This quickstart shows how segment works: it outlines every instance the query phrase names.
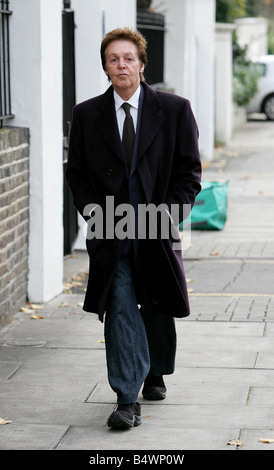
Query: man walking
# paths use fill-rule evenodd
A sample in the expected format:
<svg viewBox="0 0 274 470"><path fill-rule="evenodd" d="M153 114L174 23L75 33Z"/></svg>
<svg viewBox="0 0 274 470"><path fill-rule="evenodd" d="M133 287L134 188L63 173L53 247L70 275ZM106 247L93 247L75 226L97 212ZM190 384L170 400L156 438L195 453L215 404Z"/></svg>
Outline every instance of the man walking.
<svg viewBox="0 0 274 470"><path fill-rule="evenodd" d="M109 384L117 395L117 408L108 418L108 427L123 428L141 425L141 407L137 400L141 386L144 399L151 400L165 399L167 392L163 376L174 372L176 345L175 317L185 317L189 315L189 305L181 251L171 217L175 209L177 225L188 215L200 190L201 168L198 146L198 129L188 100L178 96L154 90L145 83L143 73L147 62L146 41L138 31L132 31L128 28L119 28L106 34L101 45L102 66L111 84L105 93L75 106L73 112L67 173L67 180L72 192L75 206L89 224L87 247L90 260L90 270L84 305L84 311L96 313L105 325L105 341ZM134 227L131 235L121 236L121 230L106 230L111 219L114 228L121 224L122 210L130 206L134 215L130 220ZM158 211L148 211L149 225L144 227L144 218L140 216L140 208L164 208L162 220L159 227ZM171 225L170 236L164 236L160 226L168 220ZM150 237L151 224L156 228L156 236ZM109 209L109 200L113 202L113 214ZM103 214L103 219L97 216Z"/></svg>

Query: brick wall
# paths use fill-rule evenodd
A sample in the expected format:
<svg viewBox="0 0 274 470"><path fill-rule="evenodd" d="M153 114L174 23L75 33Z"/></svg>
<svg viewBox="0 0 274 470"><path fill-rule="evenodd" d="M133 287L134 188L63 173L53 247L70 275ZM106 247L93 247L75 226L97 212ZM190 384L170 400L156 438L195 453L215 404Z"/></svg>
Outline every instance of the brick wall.
<svg viewBox="0 0 274 470"><path fill-rule="evenodd" d="M29 218L29 133L28 129L22 128L4 128L0 130L0 328L12 320L13 313L26 301L27 289L28 261L28 240Z"/></svg>

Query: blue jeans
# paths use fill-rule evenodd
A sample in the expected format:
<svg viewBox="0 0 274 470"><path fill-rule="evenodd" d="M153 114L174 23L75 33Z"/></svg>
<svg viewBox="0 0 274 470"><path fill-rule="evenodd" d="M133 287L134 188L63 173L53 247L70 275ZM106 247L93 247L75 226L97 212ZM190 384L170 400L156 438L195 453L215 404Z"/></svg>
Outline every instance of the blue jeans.
<svg viewBox="0 0 274 470"><path fill-rule="evenodd" d="M138 288L142 298L142 309L138 308L136 296L136 278L133 264L128 257L124 256L120 260L111 291L108 307L105 318L105 340L108 377L110 385L117 395L118 404L136 403L140 388L148 373L155 375L171 374L174 370L176 343L176 336L174 319L170 316L151 312L149 300L140 282Z"/></svg>

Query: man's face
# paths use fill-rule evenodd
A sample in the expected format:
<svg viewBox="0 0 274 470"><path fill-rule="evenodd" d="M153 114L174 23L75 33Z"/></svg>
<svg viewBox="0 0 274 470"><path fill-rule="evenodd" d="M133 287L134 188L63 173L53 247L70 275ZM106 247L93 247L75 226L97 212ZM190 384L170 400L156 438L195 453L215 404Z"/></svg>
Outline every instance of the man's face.
<svg viewBox="0 0 274 470"><path fill-rule="evenodd" d="M126 40L115 40L110 43L106 49L105 54L106 61L105 70L111 81L114 89L123 99L128 100L134 93L138 87L140 82L140 74L144 69L144 65L140 62L137 47L133 42Z"/></svg>

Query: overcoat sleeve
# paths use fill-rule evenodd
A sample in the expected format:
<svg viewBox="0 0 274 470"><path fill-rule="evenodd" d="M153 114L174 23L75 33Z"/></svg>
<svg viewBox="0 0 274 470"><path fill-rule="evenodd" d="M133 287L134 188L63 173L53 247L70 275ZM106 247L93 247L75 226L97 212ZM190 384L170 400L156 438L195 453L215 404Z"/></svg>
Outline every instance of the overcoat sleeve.
<svg viewBox="0 0 274 470"><path fill-rule="evenodd" d="M84 149L83 127L81 124L81 118L78 111L78 106L74 106L73 111L71 129L70 133L68 161L66 172L66 179L72 193L74 205L82 216L87 220L89 219L88 213L91 211L93 205L95 206L98 202L98 198L93 189L90 182L87 164Z"/></svg>
<svg viewBox="0 0 274 470"><path fill-rule="evenodd" d="M201 189L201 173L202 173L200 156L198 144L199 131L189 101L186 100L179 114L176 132L176 140L173 164L170 180L167 193L167 204L172 214L172 204L175 204L179 209L179 222L182 222L189 214L194 204L196 197Z"/></svg>

